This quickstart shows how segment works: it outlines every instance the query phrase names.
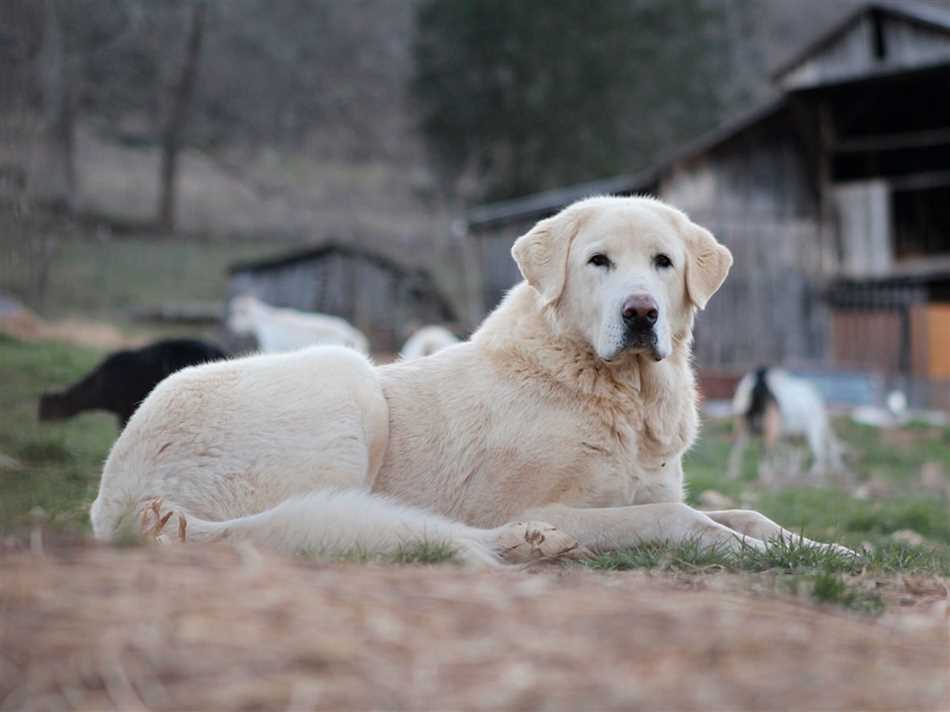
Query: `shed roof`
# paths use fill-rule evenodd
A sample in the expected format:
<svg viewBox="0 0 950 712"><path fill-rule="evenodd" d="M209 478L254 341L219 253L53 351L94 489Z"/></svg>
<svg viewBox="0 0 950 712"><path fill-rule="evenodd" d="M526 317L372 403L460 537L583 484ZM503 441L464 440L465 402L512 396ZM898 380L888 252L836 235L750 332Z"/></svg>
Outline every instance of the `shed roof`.
<svg viewBox="0 0 950 712"><path fill-rule="evenodd" d="M229 266L228 273L232 275L243 273L260 273L306 261L319 260L338 255L365 261L391 273L415 280L425 286L431 297L437 300L448 320L455 320L457 312L451 301L447 299L430 273L423 268L404 265L388 256L358 244L343 243L333 238L320 243L308 245L266 258L236 262Z"/></svg>
<svg viewBox="0 0 950 712"><path fill-rule="evenodd" d="M418 268L410 268L379 252L357 245L345 243L334 239L330 239L323 242L308 245L290 250L276 255L255 260L249 260L233 263L228 270L230 274L241 272L259 272L282 267L303 261L318 260L334 255L341 255L367 261L385 270L399 274L419 274L429 277L425 270Z"/></svg>

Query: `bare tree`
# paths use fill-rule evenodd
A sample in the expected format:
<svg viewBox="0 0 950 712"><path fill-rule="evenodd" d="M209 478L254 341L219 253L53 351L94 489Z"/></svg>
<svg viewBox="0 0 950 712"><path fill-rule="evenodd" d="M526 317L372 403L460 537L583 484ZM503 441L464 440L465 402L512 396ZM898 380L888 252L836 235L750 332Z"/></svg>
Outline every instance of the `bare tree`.
<svg viewBox="0 0 950 712"><path fill-rule="evenodd" d="M204 0L196 0L191 7L185 50L180 72L173 88L168 115L162 131L161 146L160 188L157 223L160 228L173 231L175 222L176 182L180 149L197 78L203 40L207 7Z"/></svg>
<svg viewBox="0 0 950 712"><path fill-rule="evenodd" d="M38 146L38 160L31 177L31 191L43 201L62 209L71 210L75 207L77 182L74 156L75 134L75 111L76 81L68 53L61 8L59 0L46 0L42 45L37 64L43 101L43 136Z"/></svg>

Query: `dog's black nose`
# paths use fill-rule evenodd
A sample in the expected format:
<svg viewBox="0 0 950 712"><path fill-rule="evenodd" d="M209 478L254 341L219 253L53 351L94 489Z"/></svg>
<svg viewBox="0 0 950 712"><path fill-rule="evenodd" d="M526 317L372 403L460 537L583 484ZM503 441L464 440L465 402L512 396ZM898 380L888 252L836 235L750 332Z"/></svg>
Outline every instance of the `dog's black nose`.
<svg viewBox="0 0 950 712"><path fill-rule="evenodd" d="M628 326L637 327L652 327L656 322L658 318L658 309L656 301L650 296L646 294L638 294L630 297L624 302L623 307L622 314L624 321Z"/></svg>

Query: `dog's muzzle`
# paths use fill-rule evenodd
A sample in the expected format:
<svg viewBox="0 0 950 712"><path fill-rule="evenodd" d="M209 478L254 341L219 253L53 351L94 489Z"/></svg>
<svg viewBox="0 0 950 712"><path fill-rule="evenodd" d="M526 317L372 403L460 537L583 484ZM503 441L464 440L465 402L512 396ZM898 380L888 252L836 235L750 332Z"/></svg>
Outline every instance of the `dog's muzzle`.
<svg viewBox="0 0 950 712"><path fill-rule="evenodd" d="M662 360L657 350L657 338L655 327L659 317L658 304L649 294L637 294L628 298L624 303L622 309L622 317L625 329L624 336L624 348L646 351L657 361Z"/></svg>

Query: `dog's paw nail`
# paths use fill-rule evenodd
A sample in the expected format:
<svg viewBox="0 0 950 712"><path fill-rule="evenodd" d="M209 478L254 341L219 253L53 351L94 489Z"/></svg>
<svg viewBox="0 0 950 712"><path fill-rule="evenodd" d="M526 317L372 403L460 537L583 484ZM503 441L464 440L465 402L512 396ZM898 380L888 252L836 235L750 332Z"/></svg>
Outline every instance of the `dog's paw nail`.
<svg viewBox="0 0 950 712"><path fill-rule="evenodd" d="M512 563L520 563L542 559L565 558L576 558L578 552L581 548L573 537L544 522L518 522L501 527L498 537L498 548L503 559Z"/></svg>

